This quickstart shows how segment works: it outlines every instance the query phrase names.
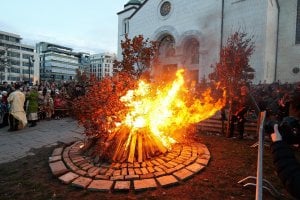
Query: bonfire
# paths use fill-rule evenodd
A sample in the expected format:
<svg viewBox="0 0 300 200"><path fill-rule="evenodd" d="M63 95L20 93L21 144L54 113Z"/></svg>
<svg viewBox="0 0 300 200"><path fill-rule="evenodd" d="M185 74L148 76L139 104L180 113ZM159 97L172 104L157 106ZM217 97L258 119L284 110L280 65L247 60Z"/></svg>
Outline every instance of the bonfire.
<svg viewBox="0 0 300 200"><path fill-rule="evenodd" d="M89 90L85 97L79 99L76 103L80 121L86 129L85 133L88 137L88 141L83 149L98 160L107 159L113 162L142 162L171 150L174 144L184 142L184 136L187 132L186 130L193 125L212 116L225 105L226 97L226 93L222 91L221 95L213 95L211 87L200 94L190 84L185 81L184 70L181 69L176 72L174 79L169 81L153 81L125 79L126 84L119 77L103 81ZM95 95L96 87L101 88ZM98 108L90 108L93 106L98 106ZM86 105L92 102L92 106Z"/></svg>

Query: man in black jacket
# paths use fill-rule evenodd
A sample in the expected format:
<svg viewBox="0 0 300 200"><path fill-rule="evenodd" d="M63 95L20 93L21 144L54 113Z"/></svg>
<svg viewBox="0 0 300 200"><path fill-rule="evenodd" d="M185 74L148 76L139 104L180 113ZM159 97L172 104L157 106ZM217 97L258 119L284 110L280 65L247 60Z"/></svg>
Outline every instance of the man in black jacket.
<svg viewBox="0 0 300 200"><path fill-rule="evenodd" d="M297 126L293 126L293 130L281 129L282 133L279 132L277 123L274 126L274 133L271 134L271 138L273 142L271 146L271 149L273 157L273 161L278 175L285 187L289 192L290 194L300 200L300 162L296 158L293 151L287 143L300 144L299 134L300 104L300 93L296 94L295 93L291 103L291 107L290 114L297 119ZM293 139L292 141L289 136L294 134L299 137L292 137ZM289 140L285 139L289 137Z"/></svg>
<svg viewBox="0 0 300 200"><path fill-rule="evenodd" d="M244 125L245 121L246 121L244 116L247 112L250 106L250 104L249 89L246 87L248 86L242 86L240 90L240 95L234 98L232 104L232 114L230 117L229 131L229 135L226 137L232 137L234 134L234 130L235 122L237 122L237 125L236 125L240 140L241 139L243 139L244 131Z"/></svg>

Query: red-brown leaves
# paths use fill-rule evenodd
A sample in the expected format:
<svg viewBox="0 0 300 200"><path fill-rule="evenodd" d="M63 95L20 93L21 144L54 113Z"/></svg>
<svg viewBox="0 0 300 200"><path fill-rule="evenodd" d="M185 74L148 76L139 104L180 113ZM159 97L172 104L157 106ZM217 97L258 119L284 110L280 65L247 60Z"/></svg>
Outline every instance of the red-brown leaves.
<svg viewBox="0 0 300 200"><path fill-rule="evenodd" d="M142 74L151 68L151 62L156 60L158 51L158 47L157 42L153 41L149 41L149 39L144 40L144 37L141 35L137 36L132 39L128 38L128 35L125 35L125 40L121 42L121 44L123 59L121 62L115 61L114 64L115 68L122 69L132 74L138 78L140 78Z"/></svg>
<svg viewBox="0 0 300 200"><path fill-rule="evenodd" d="M254 69L250 66L249 62L249 58L250 58L254 51L254 43L250 40L253 38L247 38L247 33L236 32L230 36L227 40L226 45L221 49L220 56L220 61L216 65L214 71L209 76L210 79L221 83L227 90L229 95L235 92L234 89L238 89L241 84L246 83L250 81L254 78Z"/></svg>

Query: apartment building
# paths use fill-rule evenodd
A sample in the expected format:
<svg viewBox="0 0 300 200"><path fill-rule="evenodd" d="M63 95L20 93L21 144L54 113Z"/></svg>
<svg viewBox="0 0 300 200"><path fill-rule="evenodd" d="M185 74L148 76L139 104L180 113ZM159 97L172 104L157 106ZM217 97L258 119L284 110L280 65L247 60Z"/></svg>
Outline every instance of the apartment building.
<svg viewBox="0 0 300 200"><path fill-rule="evenodd" d="M113 68L113 63L116 58L116 56L115 54L107 53L102 53L98 54L95 54L90 56L90 68L88 72L90 74L92 74L101 79L102 78L108 76L113 76L114 69Z"/></svg>
<svg viewBox="0 0 300 200"><path fill-rule="evenodd" d="M10 82L20 82L18 81L26 82L35 83L39 81L39 61L37 53L35 51L35 47L30 45L24 44L21 43L22 39L20 35L15 34L2 31L0 31L0 49L2 58L6 62L1 62L0 71L0 83L5 81Z"/></svg>
<svg viewBox="0 0 300 200"><path fill-rule="evenodd" d="M77 71L89 65L89 54L80 52L73 52L73 49L68 47L56 44L45 42L39 42L36 46L36 50L39 55L40 65L40 77L41 81L46 81L63 82L72 80L75 78Z"/></svg>

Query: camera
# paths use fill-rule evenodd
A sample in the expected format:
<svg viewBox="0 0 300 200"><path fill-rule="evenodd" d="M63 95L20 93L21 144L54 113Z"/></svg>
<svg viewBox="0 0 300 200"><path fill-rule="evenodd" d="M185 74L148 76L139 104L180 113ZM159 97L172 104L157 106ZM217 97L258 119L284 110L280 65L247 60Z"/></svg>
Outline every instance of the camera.
<svg viewBox="0 0 300 200"><path fill-rule="evenodd" d="M294 118L289 116L282 119L282 121L271 120L267 121L266 121L264 129L266 134L272 134L274 131L274 125L277 124L278 124L278 129L282 137L283 141L284 141L289 144L300 144L300 123L299 119Z"/></svg>

